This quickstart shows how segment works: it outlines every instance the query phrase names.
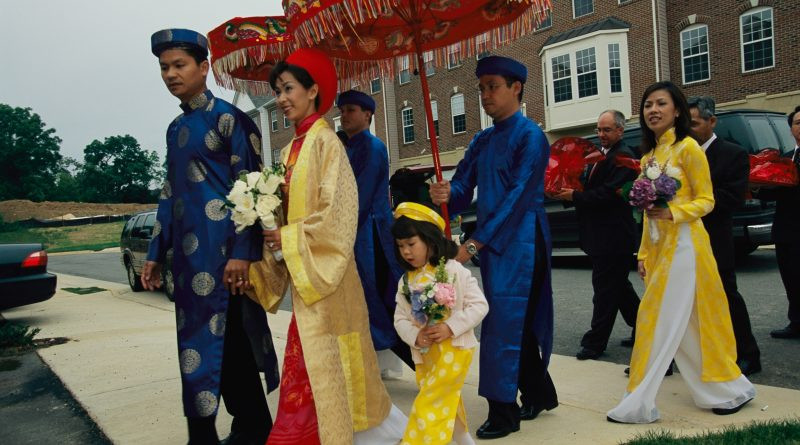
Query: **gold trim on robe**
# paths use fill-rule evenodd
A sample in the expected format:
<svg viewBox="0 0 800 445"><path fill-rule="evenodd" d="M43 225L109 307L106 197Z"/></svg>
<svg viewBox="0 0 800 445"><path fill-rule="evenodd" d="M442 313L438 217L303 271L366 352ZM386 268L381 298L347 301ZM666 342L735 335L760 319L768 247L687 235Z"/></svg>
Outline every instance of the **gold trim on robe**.
<svg viewBox="0 0 800 445"><path fill-rule="evenodd" d="M389 396L382 381L370 333L365 298L353 255L358 216L358 190L346 153L338 138L321 117L312 126L307 134L293 169L289 193L287 224L281 227L281 243L285 262L276 262L266 250L263 260L251 266L252 297L268 310L275 310L286 285L290 286L292 302L315 403L321 443L325 445L352 444L354 433L378 426L387 416L391 407ZM282 157L286 160L291 144L283 148Z"/></svg>

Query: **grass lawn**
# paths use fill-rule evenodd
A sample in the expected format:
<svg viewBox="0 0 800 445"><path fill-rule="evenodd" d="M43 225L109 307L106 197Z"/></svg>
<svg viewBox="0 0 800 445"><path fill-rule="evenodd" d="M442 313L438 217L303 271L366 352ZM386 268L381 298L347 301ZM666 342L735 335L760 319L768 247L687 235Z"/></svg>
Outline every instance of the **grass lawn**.
<svg viewBox="0 0 800 445"><path fill-rule="evenodd" d="M754 422L744 426L736 427L728 427L718 432L709 432L687 437L677 437L673 433L663 430L647 432L626 443L626 445L676 445L680 444L693 445L748 445L767 444L771 445L800 444L800 419L788 419L763 422Z"/></svg>
<svg viewBox="0 0 800 445"><path fill-rule="evenodd" d="M46 228L18 228L14 230L0 233L0 243L22 243L39 242L43 244L49 253L80 250L101 250L105 248L119 246L120 236L125 220L116 222L66 227Z"/></svg>

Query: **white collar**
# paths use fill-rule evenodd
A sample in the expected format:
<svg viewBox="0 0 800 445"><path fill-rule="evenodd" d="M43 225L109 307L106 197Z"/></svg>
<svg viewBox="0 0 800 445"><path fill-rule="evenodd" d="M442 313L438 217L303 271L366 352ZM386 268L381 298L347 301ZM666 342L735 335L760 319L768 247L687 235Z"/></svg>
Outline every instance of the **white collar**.
<svg viewBox="0 0 800 445"><path fill-rule="evenodd" d="M710 145L717 139L717 137L715 133L712 133L712 135L705 143L701 145L702 150L705 152Z"/></svg>

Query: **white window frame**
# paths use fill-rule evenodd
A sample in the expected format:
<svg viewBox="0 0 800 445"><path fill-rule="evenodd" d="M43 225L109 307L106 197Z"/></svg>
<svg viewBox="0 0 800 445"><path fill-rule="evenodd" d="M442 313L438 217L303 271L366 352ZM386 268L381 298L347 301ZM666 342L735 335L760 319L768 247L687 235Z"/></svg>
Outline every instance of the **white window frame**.
<svg viewBox="0 0 800 445"><path fill-rule="evenodd" d="M463 93L458 93L450 96L451 122L452 134L456 135L465 133L467 128L466 121L466 107L464 95ZM455 120L457 116L463 116L464 120L464 130L456 132L456 127ZM456 99L460 99L460 105L462 113L456 115L454 111L456 107L454 104Z"/></svg>
<svg viewBox="0 0 800 445"><path fill-rule="evenodd" d="M401 111L401 122L402 126L403 142L405 145L409 144L413 144L415 141L415 135L413 131L414 127L413 107L404 107ZM407 140L406 129L409 126L412 130L412 140ZM410 123L407 124L405 114L407 111L410 112Z"/></svg>
<svg viewBox="0 0 800 445"><path fill-rule="evenodd" d="M342 128L341 123L341 116L337 116L333 118L333 122L334 132L338 132Z"/></svg>
<svg viewBox="0 0 800 445"><path fill-rule="evenodd" d="M434 127L439 127L438 126L439 121L438 112L438 101L432 100L430 102L434 124ZM425 121L426 129L426 139L430 141L430 133L427 121L427 117ZM437 128L437 138L439 137L440 133Z"/></svg>
<svg viewBox="0 0 800 445"><path fill-rule="evenodd" d="M370 81L370 90L371 94L375 94L382 91L381 77L376 77ZM378 81L378 89L374 89L375 81Z"/></svg>
<svg viewBox="0 0 800 445"><path fill-rule="evenodd" d="M284 128L289 128L291 125L291 123L285 114L283 114Z"/></svg>
<svg viewBox="0 0 800 445"><path fill-rule="evenodd" d="M403 85L409 83L411 75L409 65L409 56L405 55L397 60L398 66L398 84Z"/></svg>
<svg viewBox="0 0 800 445"><path fill-rule="evenodd" d="M591 11L587 13L579 15L577 15L576 5L575 2L579 0L571 0L573 12L573 19L575 19L593 14L595 11L594 4L594 0L589 0L591 3Z"/></svg>
<svg viewBox="0 0 800 445"><path fill-rule="evenodd" d="M434 55L433 51L428 51L423 53L423 62L426 76L430 77L436 73L436 70L434 64Z"/></svg>
<svg viewBox="0 0 800 445"><path fill-rule="evenodd" d="M710 68L710 46L708 28L707 24L695 24L684 29L679 33L681 61L682 79L683 85L693 84L699 82L704 82L710 79L711 75ZM684 35L686 33L690 33L701 30L705 30L706 47L705 52L701 51L697 53L686 56L684 51L686 51ZM706 66L708 74L706 78L689 81L687 81L687 77L686 64L687 60L703 56L705 53L706 57Z"/></svg>
<svg viewBox="0 0 800 445"><path fill-rule="evenodd" d="M770 69L775 67L775 19L774 8L766 6L751 9L747 11L739 16L740 51L742 73L747 73L761 70ZM744 24L744 17L762 12L768 10L770 11L771 21L771 33L770 37L744 43L744 32L743 28ZM772 64L768 66L761 67L748 70L745 69L745 46L766 40L771 40Z"/></svg>
<svg viewBox="0 0 800 445"><path fill-rule="evenodd" d="M607 43L609 76L609 94L620 94L624 92L622 77L621 56L621 47L620 43L615 42L613 43ZM611 79L614 71L618 72L620 84L620 91L612 91L613 83ZM613 52L617 55L616 59L612 59L612 46L617 48Z"/></svg>
<svg viewBox="0 0 800 445"><path fill-rule="evenodd" d="M447 47L447 69L453 69L462 66L463 60L462 62L460 46L459 44L453 44ZM457 53L458 59L453 58Z"/></svg>
<svg viewBox="0 0 800 445"><path fill-rule="evenodd" d="M553 91L553 96L554 104L569 102L575 99L575 92L573 89L573 76L572 61L569 53L556 55L550 58L551 70L553 69L553 62L557 59L561 59L566 57L567 69L567 73L565 76L557 77L557 73L553 72L553 78L551 79L551 83ZM565 79L569 79L570 91L570 97L566 99L560 100L556 97L556 89L555 82L564 80Z"/></svg>
<svg viewBox="0 0 800 445"><path fill-rule="evenodd" d="M278 130L278 126L277 109L274 109L270 110L270 128L271 132L277 132Z"/></svg>
<svg viewBox="0 0 800 445"><path fill-rule="evenodd" d="M575 52L575 71L577 86L578 99L582 99L599 95L599 82L597 68L597 52L595 46L590 46L590 47L581 49ZM582 76L586 77L593 73L594 74L595 92L594 94L581 95L581 78ZM581 72L582 66L579 61L579 53L583 52L590 52L591 56L590 57L595 61L593 62L594 68L589 71L588 67L585 71Z"/></svg>
<svg viewBox="0 0 800 445"><path fill-rule="evenodd" d="M478 96L479 114L480 118L481 130L485 130L493 125L493 119L485 111L482 105L482 100L479 92Z"/></svg>

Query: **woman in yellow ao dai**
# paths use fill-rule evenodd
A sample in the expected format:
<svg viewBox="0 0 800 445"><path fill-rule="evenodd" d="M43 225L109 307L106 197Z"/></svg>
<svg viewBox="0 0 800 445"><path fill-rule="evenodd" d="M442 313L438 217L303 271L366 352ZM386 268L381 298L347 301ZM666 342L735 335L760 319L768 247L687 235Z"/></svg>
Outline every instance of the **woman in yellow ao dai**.
<svg viewBox="0 0 800 445"><path fill-rule="evenodd" d="M412 406L402 445L428 444L448 444L454 441L460 445L475 444L468 431L461 391L470 366L474 350L478 343L473 331L488 312L488 304L476 280L468 269L453 259L449 259L444 266L449 282L453 286L455 297L445 319L435 324L422 322L414 317L410 292L436 283L436 267L432 266L441 258L453 258L458 250L455 244L445 238L441 231L444 226L442 218L432 210L416 203L401 203L394 214L397 219L392 229L396 241L398 260L407 271L399 283L394 321L395 327L401 339L411 346L419 392Z"/></svg>
<svg viewBox="0 0 800 445"><path fill-rule="evenodd" d="M653 84L645 91L640 106L640 123L649 146L641 161L643 168L652 157L663 171L680 181L681 185L666 208L654 208L645 212L643 233L639 254L639 273L645 281L645 292L638 311L635 342L630 365L630 380L622 402L606 414L609 421L624 423L651 423L660 418L655 402L658 389L673 357L697 407L712 409L715 414L733 414L756 395L754 387L741 373L736 364L736 347L726 297L701 217L710 212L714 205L713 189L706 157L696 141L689 136L689 109L683 93L669 81Z"/></svg>

